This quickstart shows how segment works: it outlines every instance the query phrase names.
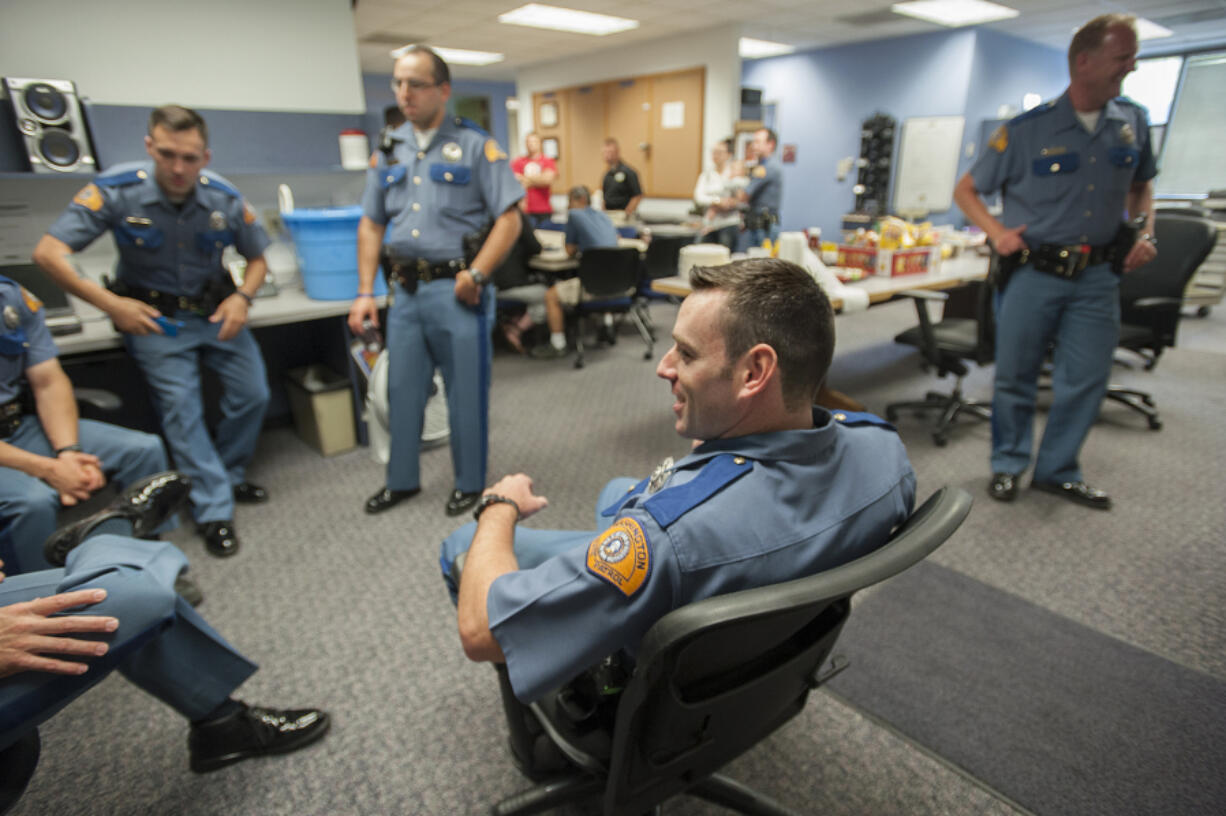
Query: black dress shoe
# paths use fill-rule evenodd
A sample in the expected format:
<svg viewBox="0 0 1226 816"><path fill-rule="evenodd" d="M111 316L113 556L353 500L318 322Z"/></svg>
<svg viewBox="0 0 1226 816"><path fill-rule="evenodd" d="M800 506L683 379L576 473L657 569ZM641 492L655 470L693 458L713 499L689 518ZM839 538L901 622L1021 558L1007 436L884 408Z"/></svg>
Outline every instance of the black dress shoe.
<svg viewBox="0 0 1226 816"><path fill-rule="evenodd" d="M57 567L64 566L69 552L85 540L103 522L118 519L126 520L132 525L132 537L143 538L153 536L158 528L186 502L191 486L190 477L175 471L167 471L154 475L134 484L115 497L105 508L53 533L43 544L44 556L49 563Z"/></svg>
<svg viewBox="0 0 1226 816"><path fill-rule="evenodd" d="M420 493L420 487L408 490L394 490L384 487L365 501L364 509L367 514L376 514L384 511L407 499Z"/></svg>
<svg viewBox="0 0 1226 816"><path fill-rule="evenodd" d="M461 492L457 489L452 492L446 504L446 513L450 516L456 516L464 513L474 507L481 495L481 491L466 493Z"/></svg>
<svg viewBox="0 0 1226 816"><path fill-rule="evenodd" d="M239 551L240 545L239 538L232 521L228 520L206 522L198 525L198 532L204 539L207 552L212 555L219 558L233 556Z"/></svg>
<svg viewBox="0 0 1226 816"><path fill-rule="evenodd" d="M233 496L235 501L239 503L250 504L266 503L269 499L268 491L262 487L245 481L233 487Z"/></svg>
<svg viewBox="0 0 1226 816"><path fill-rule="evenodd" d="M1005 502L1012 501L1016 498L1018 486L1016 476L1008 473L1000 472L994 474L988 488L989 495L996 500Z"/></svg>
<svg viewBox="0 0 1226 816"><path fill-rule="evenodd" d="M284 710L260 708L239 703L240 709L215 719L192 724L189 739L190 769L199 773L215 770L250 757L290 752L306 746L324 736L330 725L329 714L317 709Z"/></svg>
<svg viewBox="0 0 1226 816"><path fill-rule="evenodd" d="M1097 509L1106 510L1111 509L1112 501L1106 492L1092 487L1081 481L1058 483L1032 482L1032 487L1040 490L1058 495L1077 503Z"/></svg>

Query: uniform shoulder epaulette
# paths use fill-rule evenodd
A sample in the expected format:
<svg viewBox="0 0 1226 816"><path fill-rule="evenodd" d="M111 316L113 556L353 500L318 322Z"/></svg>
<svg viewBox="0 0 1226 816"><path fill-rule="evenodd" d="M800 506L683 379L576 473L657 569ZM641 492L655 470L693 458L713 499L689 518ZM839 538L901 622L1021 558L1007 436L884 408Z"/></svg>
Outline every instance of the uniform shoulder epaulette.
<svg viewBox="0 0 1226 816"><path fill-rule="evenodd" d="M1010 120L1009 124L1016 124L1042 115L1050 112L1055 109L1056 104L1054 100L1050 100L1040 104L1028 111L1021 113Z"/></svg>
<svg viewBox="0 0 1226 816"><path fill-rule="evenodd" d="M474 121L464 117L456 117L455 124L460 127L476 131L477 133L483 137L490 138L490 134Z"/></svg>
<svg viewBox="0 0 1226 816"><path fill-rule="evenodd" d="M748 473L753 468L753 462L744 457L731 454L722 454L712 458L693 479L675 487L667 487L646 500L642 506L662 528L666 528L686 513L705 502L724 487Z"/></svg>
<svg viewBox="0 0 1226 816"><path fill-rule="evenodd" d="M874 414L863 412L837 411L832 414L833 418L841 424L854 427L861 426L876 426L896 431L896 427L886 420Z"/></svg>
<svg viewBox="0 0 1226 816"><path fill-rule="evenodd" d="M215 189L225 193L234 198L241 198L241 193L228 180L210 171L202 171L198 183L210 189Z"/></svg>
<svg viewBox="0 0 1226 816"><path fill-rule="evenodd" d="M1148 118L1148 110L1145 106L1133 99L1125 95L1121 95L1113 99L1116 104L1137 109L1145 113Z"/></svg>
<svg viewBox="0 0 1226 816"><path fill-rule="evenodd" d="M103 172L94 177L94 183L102 187L122 187L141 182L148 177L148 171L139 165L123 165Z"/></svg>

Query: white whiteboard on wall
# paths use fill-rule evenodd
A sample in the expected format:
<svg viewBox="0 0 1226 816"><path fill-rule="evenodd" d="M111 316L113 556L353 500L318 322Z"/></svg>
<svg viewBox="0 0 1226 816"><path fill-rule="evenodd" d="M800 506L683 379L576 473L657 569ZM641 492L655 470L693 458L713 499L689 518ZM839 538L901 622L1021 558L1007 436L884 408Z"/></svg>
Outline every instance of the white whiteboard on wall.
<svg viewBox="0 0 1226 816"><path fill-rule="evenodd" d="M894 193L894 211L899 213L914 212L938 212L950 209L956 178L965 118L961 116L912 117L904 122L899 151L899 164Z"/></svg>

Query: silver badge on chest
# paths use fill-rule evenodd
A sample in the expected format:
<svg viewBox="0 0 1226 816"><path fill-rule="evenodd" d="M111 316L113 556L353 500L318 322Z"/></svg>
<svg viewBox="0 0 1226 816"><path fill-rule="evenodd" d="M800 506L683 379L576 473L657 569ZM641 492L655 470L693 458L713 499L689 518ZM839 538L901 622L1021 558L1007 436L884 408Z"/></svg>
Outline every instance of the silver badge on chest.
<svg viewBox="0 0 1226 816"><path fill-rule="evenodd" d="M1134 144L1136 139L1135 132L1129 123L1123 123L1120 128L1119 135L1122 142L1127 145Z"/></svg>
<svg viewBox="0 0 1226 816"><path fill-rule="evenodd" d="M620 171L613 175L616 182L621 183L625 181L626 177L625 173Z"/></svg>
<svg viewBox="0 0 1226 816"><path fill-rule="evenodd" d="M19 313L15 307L11 305L6 305L3 309L3 319L5 327L10 330L16 329L20 324L20 317Z"/></svg>
<svg viewBox="0 0 1226 816"><path fill-rule="evenodd" d="M441 150L443 157L450 162L459 162L463 156L463 151L459 144L454 142L451 142L444 145Z"/></svg>
<svg viewBox="0 0 1226 816"><path fill-rule="evenodd" d="M668 457L661 462L653 472L649 480L647 488L647 493L654 493L661 489L673 471L674 465L674 458Z"/></svg>
<svg viewBox="0 0 1226 816"><path fill-rule="evenodd" d="M225 229L227 224L225 216L221 211L214 211L210 213L208 222L210 230L217 231Z"/></svg>

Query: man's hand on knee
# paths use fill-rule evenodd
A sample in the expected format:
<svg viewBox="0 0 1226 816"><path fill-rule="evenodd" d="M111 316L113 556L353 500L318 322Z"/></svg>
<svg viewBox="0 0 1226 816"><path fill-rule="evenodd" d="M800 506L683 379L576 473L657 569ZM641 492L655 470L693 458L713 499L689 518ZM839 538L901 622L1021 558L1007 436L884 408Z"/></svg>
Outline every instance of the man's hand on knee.
<svg viewBox="0 0 1226 816"><path fill-rule="evenodd" d="M76 633L114 632L118 627L119 619L108 616L62 615L57 614L78 607L92 605L105 599L106 591L102 589L85 589L0 607L0 678L26 671L35 671L71 675L83 674L89 666L85 663L44 656L49 654L94 657L105 655L109 648L106 643L66 637Z"/></svg>

